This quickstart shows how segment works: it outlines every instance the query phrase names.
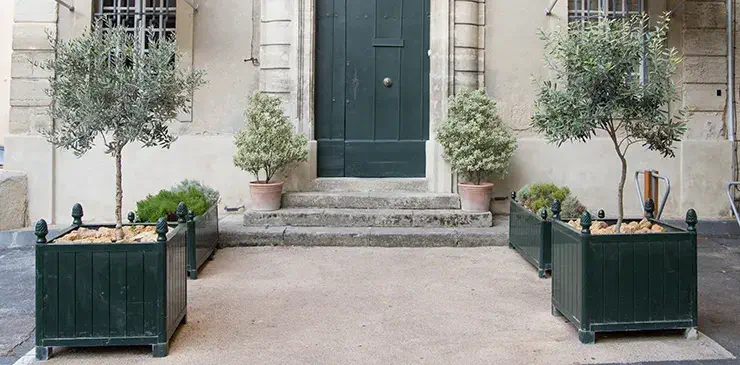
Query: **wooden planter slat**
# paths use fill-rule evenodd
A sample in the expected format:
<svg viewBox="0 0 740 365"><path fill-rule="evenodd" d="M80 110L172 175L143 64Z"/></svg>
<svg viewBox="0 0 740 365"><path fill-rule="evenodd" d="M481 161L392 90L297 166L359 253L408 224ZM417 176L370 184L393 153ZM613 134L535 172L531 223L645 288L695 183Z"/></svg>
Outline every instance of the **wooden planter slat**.
<svg viewBox="0 0 740 365"><path fill-rule="evenodd" d="M187 224L178 224L166 234L166 242L138 243L93 243L75 244L43 242L36 245L36 350L38 359L47 359L53 346L77 347L85 346L153 345L153 356L166 356L168 341L179 325L186 321L187 301L187 279L184 273L187 269ZM58 237L80 227L98 228L106 225L81 225L65 230Z"/></svg>
<svg viewBox="0 0 740 365"><path fill-rule="evenodd" d="M538 274L540 278L546 278L546 271L552 270L551 247L551 222L533 213L514 199L512 193L512 198L510 199L509 242L510 247L515 249L529 262L538 269Z"/></svg>
<svg viewBox="0 0 740 365"><path fill-rule="evenodd" d="M214 255L218 242L219 237L218 216L218 206L215 204L203 214L188 221L188 231L196 233L188 235L188 274L191 280L197 279L198 271L202 265Z"/></svg>
<svg viewBox="0 0 740 365"><path fill-rule="evenodd" d="M647 330L692 329L697 326L698 313L697 300L697 269L696 232L683 230L660 222L655 222L668 229L665 233L605 235L593 235L575 230L562 221L554 221L552 225L552 257L553 261L552 278L552 294L553 314L563 314L579 329L579 337L583 343L594 342L594 332Z"/></svg>

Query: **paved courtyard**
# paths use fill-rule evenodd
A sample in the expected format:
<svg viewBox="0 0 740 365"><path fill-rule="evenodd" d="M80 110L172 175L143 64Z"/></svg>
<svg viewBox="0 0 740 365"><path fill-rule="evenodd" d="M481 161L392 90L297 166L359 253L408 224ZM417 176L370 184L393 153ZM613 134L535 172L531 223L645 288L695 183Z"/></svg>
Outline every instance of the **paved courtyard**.
<svg viewBox="0 0 740 365"><path fill-rule="evenodd" d="M549 303L550 281L538 279L533 269L513 251L503 247L467 249L453 248L415 249L393 248L268 248L233 248L219 251L216 259L204 268L199 280L189 282L189 323L180 329L171 343L169 357L153 361L148 347L126 348L56 349L49 364L129 364L144 363L173 364L232 363L273 364L564 364L726 359L734 357L730 352L704 334L694 341L683 339L680 333L657 333L598 337L596 345L580 345L574 328L562 319L551 316ZM702 292L702 331L730 327L737 333L737 322L726 322L722 305L738 306L736 297L709 298ZM717 252L702 253L702 261L729 254L717 243ZM737 277L724 280L722 285L737 293ZM710 276L732 269L736 275L740 265L709 272Z"/></svg>

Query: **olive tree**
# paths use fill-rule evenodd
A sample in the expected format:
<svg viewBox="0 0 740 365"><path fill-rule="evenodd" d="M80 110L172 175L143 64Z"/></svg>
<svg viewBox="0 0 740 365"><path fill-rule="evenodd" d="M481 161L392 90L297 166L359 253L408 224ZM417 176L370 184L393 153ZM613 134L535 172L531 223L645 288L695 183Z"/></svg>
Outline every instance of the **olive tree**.
<svg viewBox="0 0 740 365"><path fill-rule="evenodd" d="M665 157L675 157L674 142L679 142L686 130L685 110L672 111L670 103L680 100L679 88L673 80L681 60L674 48L667 47L668 17L663 17L652 27L645 15L623 19L602 19L595 21L570 23L569 28L542 34L546 50L545 64L553 71L553 79L539 83L539 91L532 122L534 129L559 146L568 141L584 142L597 135L609 137L620 162L621 172L617 193L619 219L616 228L618 233L624 217L623 194L627 171L627 151L633 145L638 144Z"/></svg>
<svg viewBox="0 0 740 365"><path fill-rule="evenodd" d="M114 158L116 175L115 215L118 240L122 238L122 157L125 146L137 141L144 147L157 147L169 148L176 138L168 129L168 123L176 119L179 112L190 112L191 96L194 90L204 83L202 71L185 71L176 67L179 60L176 42L171 39L153 39L154 32L144 32L148 38L144 43L121 27L114 27L100 21L79 37L68 41L60 40L52 41L55 58L38 66L51 71L50 85L47 91L53 101L47 112L55 122L52 127L41 132L51 144L59 148L71 150L78 158L90 150L101 140L107 154Z"/></svg>

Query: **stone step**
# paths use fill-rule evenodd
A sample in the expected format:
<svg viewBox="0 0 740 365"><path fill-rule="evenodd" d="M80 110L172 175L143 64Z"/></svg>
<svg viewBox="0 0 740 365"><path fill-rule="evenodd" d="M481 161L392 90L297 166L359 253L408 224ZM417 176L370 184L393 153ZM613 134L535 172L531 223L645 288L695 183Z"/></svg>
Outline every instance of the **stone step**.
<svg viewBox="0 0 740 365"><path fill-rule="evenodd" d="M390 192L301 192L297 193L283 193L282 202L283 208L326 208L349 209L460 209L460 199L457 194L447 193Z"/></svg>
<svg viewBox="0 0 740 365"><path fill-rule="evenodd" d="M460 210L413 210L391 209L326 209L304 208L288 208L275 211L267 212L253 211L249 210L244 213L244 225L255 227L278 226L323 227L422 227L435 228L458 227L483 228L492 226L492 216L491 212L478 213L464 212Z"/></svg>
<svg viewBox="0 0 740 365"><path fill-rule="evenodd" d="M310 191L325 192L428 192L427 182L425 178L318 178L313 181L311 187Z"/></svg>
<svg viewBox="0 0 740 365"><path fill-rule="evenodd" d="M267 227L244 227L239 215L228 215L219 222L220 236L219 247L256 246L309 246L358 247L364 246L385 247L464 247L505 246L508 242L508 217L496 217L495 226L486 228L435 228L407 227L403 228L393 227L312 227L275 226Z"/></svg>

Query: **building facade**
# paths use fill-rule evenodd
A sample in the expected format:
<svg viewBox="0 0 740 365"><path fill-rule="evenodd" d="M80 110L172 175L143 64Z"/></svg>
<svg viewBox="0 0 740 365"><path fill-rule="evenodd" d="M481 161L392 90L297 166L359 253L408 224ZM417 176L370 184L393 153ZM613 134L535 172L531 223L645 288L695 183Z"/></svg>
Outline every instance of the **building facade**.
<svg viewBox="0 0 740 365"><path fill-rule="evenodd" d="M96 16L119 17L125 15L175 33L184 59L182 66L206 69L208 85L195 92L192 113L171 124L180 137L169 150L128 146L123 155L124 210L133 209L137 200L186 178L199 179L221 191L223 206L249 206L249 174L232 166L233 134L244 126L247 97L257 90L279 96L297 131L309 137L309 160L284 177L289 190L311 190L316 178L423 178L429 192L455 192L456 181L436 139L436 128L446 115L448 98L461 88L484 88L499 104L501 117L517 131L520 145L508 177L495 183L495 196L504 197L528 182L549 181L567 185L589 207L615 212L619 163L608 138L597 137L585 144L569 144L557 148L528 129L536 92L534 80L549 77L542 61L543 45L537 32L566 26L569 18L587 15L581 0L559 0L547 15L553 0L379 0L375 1L285 0L65 0L17 0L13 28L9 131L5 138L6 168L29 173L29 218L66 222L72 204L82 202L90 219L112 219L114 204L114 162L98 147L79 159L68 152L54 149L37 132L54 124L45 113L50 101L44 92L48 76L28 62L53 58L48 39L69 39L83 33ZM628 157L630 171L655 169L671 179L672 191L663 216L676 217L693 207L705 218L727 218L731 211L723 187L734 177L732 131L728 130L726 1L645 0L644 8L652 17L673 10L670 43L684 56L680 77L685 85L683 104L693 112L689 130L673 159L662 159L659 154L633 147ZM639 214L637 195L628 180L625 199L627 213ZM611 11L633 12L638 0L629 0L628 8ZM505 204L493 203L494 212L504 212Z"/></svg>

